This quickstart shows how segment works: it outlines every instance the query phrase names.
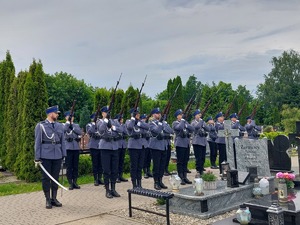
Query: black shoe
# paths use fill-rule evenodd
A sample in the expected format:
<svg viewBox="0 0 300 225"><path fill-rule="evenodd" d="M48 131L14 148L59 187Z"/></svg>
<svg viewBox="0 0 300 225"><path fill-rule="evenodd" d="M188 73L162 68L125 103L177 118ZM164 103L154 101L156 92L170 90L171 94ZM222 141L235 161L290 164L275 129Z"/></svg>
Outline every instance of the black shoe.
<svg viewBox="0 0 300 225"><path fill-rule="evenodd" d="M155 182L154 185L154 189L159 190L161 190L161 188L159 184L159 182Z"/></svg>
<svg viewBox="0 0 300 225"><path fill-rule="evenodd" d="M144 173L144 178L147 179L149 178L148 173Z"/></svg>
<svg viewBox="0 0 300 225"><path fill-rule="evenodd" d="M184 182L187 184L191 184L193 183L189 180L187 179L189 178L184 178Z"/></svg>
<svg viewBox="0 0 300 225"><path fill-rule="evenodd" d="M132 183L133 189L137 188L137 180L135 179L131 181L133 182Z"/></svg>
<svg viewBox="0 0 300 225"><path fill-rule="evenodd" d="M106 195L104 195L108 198L113 198L113 197L110 190L106 190Z"/></svg>
<svg viewBox="0 0 300 225"><path fill-rule="evenodd" d="M204 169L203 167L203 171L206 171L205 167Z"/></svg>
<svg viewBox="0 0 300 225"><path fill-rule="evenodd" d="M73 185L74 189L80 189L80 186L74 181Z"/></svg>
<svg viewBox="0 0 300 225"><path fill-rule="evenodd" d="M116 192L115 187L115 183L111 183L111 195L114 197L122 197Z"/></svg>
<svg viewBox="0 0 300 225"><path fill-rule="evenodd" d="M117 178L116 181L116 183L121 183L121 182L120 178Z"/></svg>
<svg viewBox="0 0 300 225"><path fill-rule="evenodd" d="M71 184L69 184L69 190L73 190L74 188L73 183Z"/></svg>
<svg viewBox="0 0 300 225"><path fill-rule="evenodd" d="M137 188L142 188L141 184L141 180L139 178L137 181Z"/></svg>
<svg viewBox="0 0 300 225"><path fill-rule="evenodd" d="M102 179L98 179L98 181L100 185L104 185L104 183Z"/></svg>
<svg viewBox="0 0 300 225"><path fill-rule="evenodd" d="M167 189L168 187L163 184L162 179L161 177L159 183L159 184L162 189Z"/></svg>
<svg viewBox="0 0 300 225"><path fill-rule="evenodd" d="M55 198L56 199L51 199L51 205L54 206L58 207L62 207L62 203L61 203Z"/></svg>
<svg viewBox="0 0 300 225"><path fill-rule="evenodd" d="M46 199L46 209L51 209L52 207L51 200L50 199Z"/></svg>
<svg viewBox="0 0 300 225"><path fill-rule="evenodd" d="M211 166L211 169L219 169L219 167L217 166Z"/></svg>
<svg viewBox="0 0 300 225"><path fill-rule="evenodd" d="M184 185L186 185L185 181L183 180L185 179L181 179L181 183L179 184Z"/></svg>
<svg viewBox="0 0 300 225"><path fill-rule="evenodd" d="M186 172L188 173L192 173L191 172L188 168Z"/></svg>
<svg viewBox="0 0 300 225"><path fill-rule="evenodd" d="M121 176L120 178L119 176L119 180L122 182L128 182L128 179L125 178Z"/></svg>
<svg viewBox="0 0 300 225"><path fill-rule="evenodd" d="M94 182L94 186L99 186L99 180L95 180Z"/></svg>

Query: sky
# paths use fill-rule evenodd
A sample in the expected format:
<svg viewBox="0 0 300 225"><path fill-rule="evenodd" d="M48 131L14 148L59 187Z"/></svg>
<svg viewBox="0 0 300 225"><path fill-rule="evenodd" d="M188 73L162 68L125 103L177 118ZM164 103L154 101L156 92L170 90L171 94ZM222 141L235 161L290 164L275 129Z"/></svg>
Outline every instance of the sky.
<svg viewBox="0 0 300 225"><path fill-rule="evenodd" d="M300 1L296 0L173 0L50 0L12 0L8 1L0 0L0 60L4 60L7 49L11 53L17 73L28 69L34 58L42 61L45 73L52 74L62 71L73 75L78 79L82 79L93 86L110 88L114 87L121 73L123 74L119 87L126 90L130 84L139 89L147 73L148 77L143 92L152 98L165 89L169 79L180 75L184 85L190 75L194 74L198 80L205 84L217 83L221 81L232 84L234 90L239 85L246 85L247 89L251 91L256 90L257 85L264 82L264 75L272 71L271 58L280 56L282 52L291 50L300 51Z"/></svg>

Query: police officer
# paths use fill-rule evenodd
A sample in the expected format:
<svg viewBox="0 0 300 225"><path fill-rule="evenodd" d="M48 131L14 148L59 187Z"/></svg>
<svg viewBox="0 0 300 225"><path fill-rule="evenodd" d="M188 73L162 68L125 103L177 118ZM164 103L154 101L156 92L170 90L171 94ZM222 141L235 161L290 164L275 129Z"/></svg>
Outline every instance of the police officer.
<svg viewBox="0 0 300 225"><path fill-rule="evenodd" d="M235 142L234 143L235 138L238 138L243 136L243 131L244 133L245 129L243 126L241 126L239 122L237 113L234 113L230 115L231 125L231 129L238 129L239 131L239 136L232 136L233 140L233 144L234 156L235 169L237 169L236 155L236 151Z"/></svg>
<svg viewBox="0 0 300 225"><path fill-rule="evenodd" d="M190 133L191 133L195 130L194 127L189 124L183 117L184 117L182 109L178 109L175 113L174 115L177 120L172 123L172 127L175 133L175 141L174 143L176 148L177 164L177 169L179 176L182 180L181 185L190 184L193 183L187 179L187 165L189 156L188 157L187 154L189 155L190 150Z"/></svg>
<svg viewBox="0 0 300 225"><path fill-rule="evenodd" d="M261 127L256 125L255 121L251 116L247 116L249 117L246 117L247 122L245 126L245 128L248 134L248 138L251 139L258 139L260 135L259 132L261 131Z"/></svg>
<svg viewBox="0 0 300 225"><path fill-rule="evenodd" d="M150 123L151 139L150 137L149 148L151 149L151 153L153 158L153 169L154 187L156 190L167 189L167 186L164 185L162 180L164 172L166 162L167 158L167 150L168 146L166 141L164 140L165 134L173 134L173 130L168 125L166 121L165 122L161 116L161 113L159 108L154 108L151 112L153 119Z"/></svg>
<svg viewBox="0 0 300 225"><path fill-rule="evenodd" d="M143 128L142 133L142 140L143 144L145 147L145 156L143 169L144 173L144 178L147 179L150 177L154 177L153 176L150 169L152 157L151 155L151 151L149 147L148 147L149 145L151 134L150 130L144 130ZM140 117L141 120L146 123L147 116L146 114L142 114Z"/></svg>
<svg viewBox="0 0 300 225"><path fill-rule="evenodd" d="M57 121L59 111L58 106L53 106L46 109L47 116L46 120L38 123L35 128L35 161L41 163L54 179L58 181L62 160L66 155L66 150L64 138L64 129L62 124ZM58 185L49 178L43 170L42 173L42 186L46 200L46 208L51 210L52 206L61 207L62 205L57 199L57 193ZM51 198L50 195L50 189L51 191Z"/></svg>
<svg viewBox="0 0 300 225"><path fill-rule="evenodd" d="M101 107L102 119L98 120L97 124L97 128L99 132L101 138L99 144L99 149L101 149L101 154L102 164L104 175L104 181L106 192L106 198L120 197L115 188L116 182L118 175L118 161L119 163L118 154L118 144L115 140L117 139L118 135L122 131L112 119L110 119L109 108L108 106ZM109 188L109 182L111 185L111 191Z"/></svg>
<svg viewBox="0 0 300 225"><path fill-rule="evenodd" d="M209 128L206 124L202 119L201 117L202 115L200 109L198 109L193 113L194 119L191 123L191 124L195 129L192 142L196 161L196 170L201 174L203 174L204 168L205 159L206 153L207 136L207 132L209 132Z"/></svg>
<svg viewBox="0 0 300 225"><path fill-rule="evenodd" d="M128 182L128 179L124 178L123 176L123 172L124 162L127 145L126 139L127 137L127 131L124 123L123 122L123 115L121 114L117 114L114 119L114 121L117 125L122 131L123 132L119 132L118 135L116 142L118 143L118 155L119 159L118 168L118 177L116 182L118 183L123 182Z"/></svg>
<svg viewBox="0 0 300 225"><path fill-rule="evenodd" d="M145 147L149 147L144 145L142 138L143 130L148 131L149 129L149 125L143 121L140 120L140 115L139 108L135 109L133 107L130 111L131 115L131 119L126 121L126 127L129 137L128 143L128 147L130 159L130 171L133 188L141 188L142 171L144 162L145 152Z"/></svg>
<svg viewBox="0 0 300 225"><path fill-rule="evenodd" d="M65 116L66 122L64 126L65 139L67 154L66 161L67 169L67 173L66 173L69 184L69 190L73 190L73 188L78 189L80 189L80 187L77 183L78 173L78 169L80 150L80 142L82 135L82 131L79 125L75 123L74 122L74 115L70 115L70 111L68 111L64 114Z"/></svg>
<svg viewBox="0 0 300 225"><path fill-rule="evenodd" d="M173 129L171 128L169 124L166 123L165 125L169 127L172 131L172 133L169 133L164 130L164 138L165 144L167 147L167 151L166 149L167 153L166 160L164 171L164 176L168 176L172 174L169 171L168 166L169 168L169 164L171 157L171 135L175 134L174 133ZM164 118L164 121L168 120L166 119L168 118Z"/></svg>
<svg viewBox="0 0 300 225"><path fill-rule="evenodd" d="M207 126L209 127L209 134L208 138L207 138L210 150L210 157L211 169L219 169L218 165L217 167L216 164L217 152L218 148L216 143L215 141L217 138L217 133L215 127L215 123L212 117L211 116L206 119Z"/></svg>
<svg viewBox="0 0 300 225"><path fill-rule="evenodd" d="M95 120L96 113L94 113L89 117L91 118L91 122L86 125L86 131L90 138L89 140L88 147L89 147L92 161L92 167L94 179L94 185L96 186L103 185L104 183L102 179L103 171L101 157L101 150L97 147L99 147L100 135L97 129L96 123L94 122Z"/></svg>
<svg viewBox="0 0 300 225"><path fill-rule="evenodd" d="M227 161L226 145L225 138L226 137L222 137L218 136L216 140L217 145L219 150L219 166L220 174L222 174L222 170L221 163L225 161ZM217 134L219 130L224 130L224 114L221 112L220 112L215 116L216 121L215 127Z"/></svg>

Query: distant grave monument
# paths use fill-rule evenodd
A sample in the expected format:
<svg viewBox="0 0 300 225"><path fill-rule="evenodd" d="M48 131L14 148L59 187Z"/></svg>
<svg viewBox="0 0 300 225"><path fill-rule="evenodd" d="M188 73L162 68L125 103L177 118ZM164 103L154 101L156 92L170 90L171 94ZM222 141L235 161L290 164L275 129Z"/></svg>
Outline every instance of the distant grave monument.
<svg viewBox="0 0 300 225"><path fill-rule="evenodd" d="M290 144L296 146L298 151L298 159L299 171L298 171L300 175L300 121L297 121L296 124L296 133L292 134L289 134L289 136Z"/></svg>
<svg viewBox="0 0 300 225"><path fill-rule="evenodd" d="M258 176L266 177L270 177L271 176L268 157L268 149L267 140L266 138L260 139L259 140L243 138L244 139L235 139L236 154L237 166L238 171L240 171L247 172L247 168L252 166L256 166L257 168L257 172Z"/></svg>

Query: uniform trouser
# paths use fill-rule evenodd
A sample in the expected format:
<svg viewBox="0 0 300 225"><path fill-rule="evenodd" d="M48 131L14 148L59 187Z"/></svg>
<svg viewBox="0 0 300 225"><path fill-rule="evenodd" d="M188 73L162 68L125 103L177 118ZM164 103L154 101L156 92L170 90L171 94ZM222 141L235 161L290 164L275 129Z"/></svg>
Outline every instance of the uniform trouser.
<svg viewBox="0 0 300 225"><path fill-rule="evenodd" d="M187 154L189 157L189 148L180 147L176 146L176 150L177 164L177 170L178 174L187 172L187 162L189 162L185 159L187 159Z"/></svg>
<svg viewBox="0 0 300 225"><path fill-rule="evenodd" d="M144 166L142 167L146 168L150 168L151 164L151 161L152 157L150 148L145 148Z"/></svg>
<svg viewBox="0 0 300 225"><path fill-rule="evenodd" d="M144 148L140 149L131 149L131 148L127 150L129 150L130 162L130 171L131 179L134 180L141 180L142 178L142 171L144 164L145 150Z"/></svg>
<svg viewBox="0 0 300 225"><path fill-rule="evenodd" d="M101 149L101 155L103 171L104 179L104 184L107 185L110 183L108 182L115 183L118 176L118 160L119 162L118 155L118 151L116 150Z"/></svg>
<svg viewBox="0 0 300 225"><path fill-rule="evenodd" d="M186 148L188 152L185 156L186 158L186 165L185 172L187 172L188 168L187 167L190 157L190 146L187 148Z"/></svg>
<svg viewBox="0 0 300 225"><path fill-rule="evenodd" d="M236 154L236 148L235 143L233 143L233 147L234 157L234 163L235 169L237 169L237 165ZM233 142L234 142L234 141L233 140Z"/></svg>
<svg viewBox="0 0 300 225"><path fill-rule="evenodd" d="M102 175L103 173L102 163L101 156L101 150L99 149L95 149L91 148L90 150L92 162L92 166L93 174L96 175L98 174Z"/></svg>
<svg viewBox="0 0 300 225"><path fill-rule="evenodd" d="M171 145L169 145L167 146L166 155L166 161L164 170L167 171L168 171L169 164L171 156Z"/></svg>
<svg viewBox="0 0 300 225"><path fill-rule="evenodd" d="M78 173L79 155L79 150L67 150L67 154L66 159L67 170L66 175L68 179L77 179L78 177Z"/></svg>
<svg viewBox="0 0 300 225"><path fill-rule="evenodd" d="M153 177L155 181L157 179L163 177L166 160L167 155L167 151L165 150L163 150L151 149L151 151L153 159Z"/></svg>
<svg viewBox="0 0 300 225"><path fill-rule="evenodd" d="M123 172L124 164L125 155L126 151L126 148L119 148L118 151L119 162L118 165L118 172L119 176L121 176Z"/></svg>
<svg viewBox="0 0 300 225"><path fill-rule="evenodd" d="M205 160L206 152L206 146L198 145L194 144L193 146L195 158L196 160L196 170L201 173L202 171L203 173Z"/></svg>
<svg viewBox="0 0 300 225"><path fill-rule="evenodd" d="M222 169L221 164L223 161L227 161L226 145L227 144L222 144L218 143L219 155L219 164L220 174L222 173Z"/></svg>
<svg viewBox="0 0 300 225"><path fill-rule="evenodd" d="M61 164L62 160L60 159L52 160L54 159L40 159L42 160L42 164L47 171L54 179L58 181L59 177L59 173L61 168ZM44 192L49 192L51 188L51 190L56 190L58 189L58 185L49 178L48 175L47 176L43 170L42 171L42 187Z"/></svg>
<svg viewBox="0 0 300 225"><path fill-rule="evenodd" d="M216 165L217 149L217 145L216 143L212 141L208 141L210 150L210 160L211 166L215 166Z"/></svg>

